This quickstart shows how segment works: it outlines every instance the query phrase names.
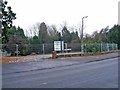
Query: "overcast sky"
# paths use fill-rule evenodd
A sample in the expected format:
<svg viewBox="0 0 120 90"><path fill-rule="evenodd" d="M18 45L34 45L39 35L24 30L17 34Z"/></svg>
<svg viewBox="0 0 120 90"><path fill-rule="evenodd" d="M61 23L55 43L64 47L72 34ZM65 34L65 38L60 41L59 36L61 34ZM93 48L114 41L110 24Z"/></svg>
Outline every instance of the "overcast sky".
<svg viewBox="0 0 120 90"><path fill-rule="evenodd" d="M92 32L96 30L100 30L105 27L108 26L112 27L113 25L118 23L118 1L120 0L8 0L8 4L11 6L13 11L17 14L17 18L14 22L14 25L18 26L18 25L25 30L30 28L33 24L44 22L49 25L55 24L59 30L61 24L66 21L69 27L70 26L74 26L78 27L81 23L82 17L84 16L88 16L88 18L85 18L84 21L85 27L84 32L91 34Z"/></svg>

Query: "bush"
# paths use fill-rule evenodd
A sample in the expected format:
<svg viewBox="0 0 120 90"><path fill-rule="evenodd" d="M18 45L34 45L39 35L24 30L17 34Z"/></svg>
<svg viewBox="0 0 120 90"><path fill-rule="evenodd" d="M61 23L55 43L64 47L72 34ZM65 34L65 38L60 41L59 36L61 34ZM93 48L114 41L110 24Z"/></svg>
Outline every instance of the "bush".
<svg viewBox="0 0 120 90"><path fill-rule="evenodd" d="M31 53L30 49L26 48L22 50L21 49L20 55L24 55L24 56L28 55L32 54Z"/></svg>
<svg viewBox="0 0 120 90"><path fill-rule="evenodd" d="M100 51L100 47L99 44L87 44L85 47L86 51L89 52L95 52L93 53L98 52Z"/></svg>

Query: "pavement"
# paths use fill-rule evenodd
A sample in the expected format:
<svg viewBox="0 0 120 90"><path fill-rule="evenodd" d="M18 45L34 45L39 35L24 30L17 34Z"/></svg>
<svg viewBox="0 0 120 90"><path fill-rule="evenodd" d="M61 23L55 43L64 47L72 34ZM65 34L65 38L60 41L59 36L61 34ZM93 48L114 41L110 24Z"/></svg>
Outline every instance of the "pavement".
<svg viewBox="0 0 120 90"><path fill-rule="evenodd" d="M118 58L111 58L113 59L108 59L97 62L85 63L84 64L72 65L68 67L63 67L50 69L40 70L35 70L28 72L16 73L4 74L2 77L2 87L5 88L109 88L113 90L117 90L114 88L118 88ZM26 67L26 64L25 65Z"/></svg>
<svg viewBox="0 0 120 90"><path fill-rule="evenodd" d="M57 67L60 67L73 65L80 64L84 63L97 61L102 60L104 60L110 58L118 57L119 54L120 56L120 54L116 53L109 53L111 54L102 55L94 56L90 56L74 57L66 58L50 59L44 60L40 58L32 61L27 60L29 61L25 62L27 61L23 62L9 63L3 63L2 66L2 74L16 73L25 72L39 70L49 69Z"/></svg>

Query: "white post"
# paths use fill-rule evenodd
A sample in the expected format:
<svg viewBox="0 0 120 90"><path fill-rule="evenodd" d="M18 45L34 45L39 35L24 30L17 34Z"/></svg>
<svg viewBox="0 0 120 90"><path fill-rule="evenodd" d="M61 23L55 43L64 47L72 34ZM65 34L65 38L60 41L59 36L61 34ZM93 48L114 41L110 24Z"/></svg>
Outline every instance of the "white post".
<svg viewBox="0 0 120 90"><path fill-rule="evenodd" d="M114 44L116 45L116 50L118 50L118 44Z"/></svg>
<svg viewBox="0 0 120 90"><path fill-rule="evenodd" d="M102 51L102 41L100 47L101 45L101 53Z"/></svg>
<svg viewBox="0 0 120 90"><path fill-rule="evenodd" d="M67 43L65 43L65 44L66 54L67 52Z"/></svg>
<svg viewBox="0 0 120 90"><path fill-rule="evenodd" d="M16 55L18 58L18 45L16 43Z"/></svg>
<svg viewBox="0 0 120 90"><path fill-rule="evenodd" d="M82 51L83 54L84 52L83 42L81 46L83 47L81 47Z"/></svg>
<svg viewBox="0 0 120 90"><path fill-rule="evenodd" d="M44 44L42 44L43 50L43 54L45 54L45 48Z"/></svg>
<svg viewBox="0 0 120 90"><path fill-rule="evenodd" d="M107 42L107 51L109 51L109 44Z"/></svg>
<svg viewBox="0 0 120 90"><path fill-rule="evenodd" d="M114 50L114 43L112 43L112 50Z"/></svg>
<svg viewBox="0 0 120 90"><path fill-rule="evenodd" d="M63 54L64 52L64 41L61 41L61 48Z"/></svg>
<svg viewBox="0 0 120 90"><path fill-rule="evenodd" d="M86 44L85 42L85 46L84 50L85 48L85 54L87 52L86 48Z"/></svg>

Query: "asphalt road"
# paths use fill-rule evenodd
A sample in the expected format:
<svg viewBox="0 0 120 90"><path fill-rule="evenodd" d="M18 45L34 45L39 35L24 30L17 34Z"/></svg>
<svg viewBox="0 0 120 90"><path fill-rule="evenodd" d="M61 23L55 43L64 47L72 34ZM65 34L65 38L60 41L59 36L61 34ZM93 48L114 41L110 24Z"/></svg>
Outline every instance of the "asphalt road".
<svg viewBox="0 0 120 90"><path fill-rule="evenodd" d="M69 66L56 68L43 70L32 71L28 72L16 73L7 74L3 75L2 79L3 88L118 88L118 58L114 58L112 59L101 61L87 63L83 63L83 64Z"/></svg>

